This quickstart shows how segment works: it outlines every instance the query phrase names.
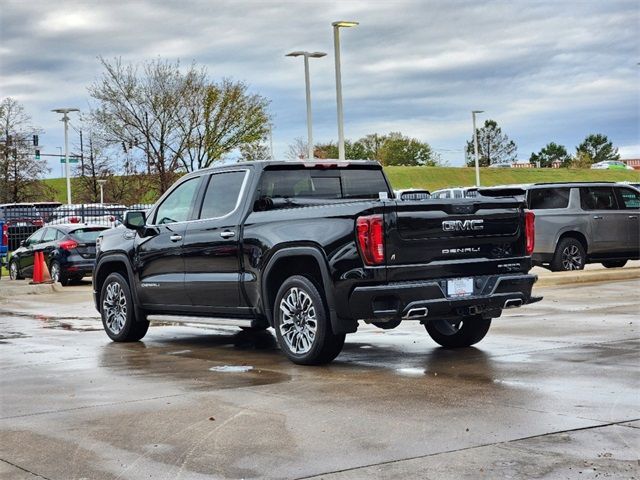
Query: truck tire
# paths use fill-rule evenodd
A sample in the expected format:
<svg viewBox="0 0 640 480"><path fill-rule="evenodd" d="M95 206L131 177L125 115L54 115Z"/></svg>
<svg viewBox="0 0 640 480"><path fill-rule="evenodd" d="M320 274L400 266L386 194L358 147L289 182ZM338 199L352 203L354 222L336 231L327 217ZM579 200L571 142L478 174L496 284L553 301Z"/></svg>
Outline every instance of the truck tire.
<svg viewBox="0 0 640 480"><path fill-rule="evenodd" d="M625 266L627 262L627 260L612 260L610 261L606 261L602 262L602 265L606 268L621 268Z"/></svg>
<svg viewBox="0 0 640 480"><path fill-rule="evenodd" d="M425 323L425 327L432 339L443 347L452 348L468 347L477 343L485 337L491 325L491 319L485 319L477 317L467 317L460 321L456 322L442 319L432 320Z"/></svg>
<svg viewBox="0 0 640 480"><path fill-rule="evenodd" d="M586 263L586 252L581 242L575 238L571 237L565 237L558 242L553 258L550 264L550 269L553 271L564 271L583 270Z"/></svg>
<svg viewBox="0 0 640 480"><path fill-rule="evenodd" d="M114 272L108 275L104 282L101 291L100 302L100 311L104 330L111 339L116 342L130 342L137 341L144 337L149 327L149 321L142 319L139 320L135 318L135 310L132 296L128 283L122 275Z"/></svg>
<svg viewBox="0 0 640 480"><path fill-rule="evenodd" d="M305 276L295 275L284 281L277 294L273 310L275 331L279 346L288 358L294 363L304 365L319 365L331 362L341 352L346 335L342 334L337 335L333 333L324 298L314 283Z"/></svg>

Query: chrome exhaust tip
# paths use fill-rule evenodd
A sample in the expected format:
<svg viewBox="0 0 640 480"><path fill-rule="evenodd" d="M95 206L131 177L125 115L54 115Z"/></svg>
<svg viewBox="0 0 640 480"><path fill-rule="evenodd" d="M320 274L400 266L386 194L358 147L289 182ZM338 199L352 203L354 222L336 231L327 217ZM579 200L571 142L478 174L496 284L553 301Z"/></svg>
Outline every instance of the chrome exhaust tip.
<svg viewBox="0 0 640 480"><path fill-rule="evenodd" d="M522 306L523 302L522 299L509 299L505 301L503 308L505 309L514 308Z"/></svg>
<svg viewBox="0 0 640 480"><path fill-rule="evenodd" d="M409 310L408 311L403 318L404 319L412 319L426 317L428 314L428 308L424 307L419 307L417 308L413 308Z"/></svg>

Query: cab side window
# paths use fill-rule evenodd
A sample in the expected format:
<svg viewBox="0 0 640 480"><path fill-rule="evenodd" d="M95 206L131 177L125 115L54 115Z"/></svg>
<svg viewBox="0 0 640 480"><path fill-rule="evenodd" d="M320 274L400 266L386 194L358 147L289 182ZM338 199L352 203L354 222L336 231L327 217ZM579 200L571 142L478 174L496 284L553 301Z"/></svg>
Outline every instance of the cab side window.
<svg viewBox="0 0 640 480"><path fill-rule="evenodd" d="M216 218L222 217L234 211L238 202L242 185L247 171L236 171L216 174L211 175L204 198L199 218L201 219Z"/></svg>
<svg viewBox="0 0 640 480"><path fill-rule="evenodd" d="M585 187L580 188L581 202L581 206L583 210L617 210L618 208L617 201L612 187Z"/></svg>
<svg viewBox="0 0 640 480"><path fill-rule="evenodd" d="M56 238L56 234L57 230L53 228L47 228L42 238L42 242L44 243L54 241Z"/></svg>
<svg viewBox="0 0 640 480"><path fill-rule="evenodd" d="M640 191L637 191L630 188L617 188L618 197L621 209L630 210L640 210Z"/></svg>
<svg viewBox="0 0 640 480"><path fill-rule="evenodd" d="M38 244L42 242L42 238L45 231L45 229L42 229L37 231L26 240L25 244L28 246L32 246Z"/></svg>
<svg viewBox="0 0 640 480"><path fill-rule="evenodd" d="M154 224L159 225L187 221L189 217L200 182L200 177L187 180L178 186L166 197L158 208L155 217Z"/></svg>

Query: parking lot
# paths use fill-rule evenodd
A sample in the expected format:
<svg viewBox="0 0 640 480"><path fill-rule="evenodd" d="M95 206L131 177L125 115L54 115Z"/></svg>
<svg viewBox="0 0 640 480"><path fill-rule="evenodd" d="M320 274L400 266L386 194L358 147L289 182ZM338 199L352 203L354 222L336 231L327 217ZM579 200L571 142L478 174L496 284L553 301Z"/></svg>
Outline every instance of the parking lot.
<svg viewBox="0 0 640 480"><path fill-rule="evenodd" d="M185 478L488 478L638 478L640 470L640 353L638 280L538 288L545 301L503 315L477 347L454 351L438 348L417 322L386 332L367 325L348 337L344 352L327 367L297 367L279 353L272 332L247 333L237 329L163 325L153 326L142 343L114 344L104 334L87 297L90 285L70 287L62 293L5 299L0 302L2 357L0 471L2 478L92 479Z"/></svg>

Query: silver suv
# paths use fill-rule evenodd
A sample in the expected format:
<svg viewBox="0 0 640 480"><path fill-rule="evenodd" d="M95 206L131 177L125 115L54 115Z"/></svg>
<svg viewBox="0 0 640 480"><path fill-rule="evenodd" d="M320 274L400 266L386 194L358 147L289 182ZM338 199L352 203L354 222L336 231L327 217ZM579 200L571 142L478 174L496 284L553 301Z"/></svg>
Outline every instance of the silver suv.
<svg viewBox="0 0 640 480"><path fill-rule="evenodd" d="M535 212L535 246L533 256L534 264L543 266L553 271L582 270L586 263L602 263L606 268L623 267L629 259L640 259L640 191L635 188L613 183L571 183L537 184L526 186L528 207Z"/></svg>

